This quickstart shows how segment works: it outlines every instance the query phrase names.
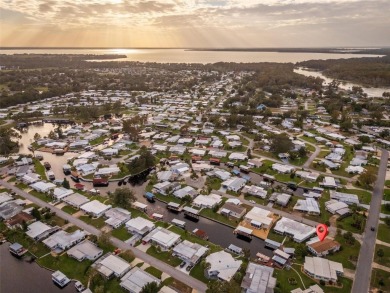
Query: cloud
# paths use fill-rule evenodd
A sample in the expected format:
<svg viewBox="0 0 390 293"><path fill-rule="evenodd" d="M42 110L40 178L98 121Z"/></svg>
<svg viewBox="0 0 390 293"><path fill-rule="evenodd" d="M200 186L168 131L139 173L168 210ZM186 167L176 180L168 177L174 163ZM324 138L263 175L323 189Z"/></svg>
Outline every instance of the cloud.
<svg viewBox="0 0 390 293"><path fill-rule="evenodd" d="M8 25L6 34L0 35L0 43L12 42L12 36L24 29L41 37L41 31L50 30L62 35L64 40L69 40L72 34L82 35L94 44L102 42L86 35L99 36L99 30L105 34L119 37L118 43L129 44L144 42L151 44L164 43L164 35L168 46L179 43L185 46L265 46L264 42L289 46L337 45L343 42L351 44L372 43L390 45L390 19L387 14L390 9L390 1L384 0L254 0L154 0L147 1L137 0L67 0L63 1L51 0L0 0L1 17L0 26ZM107 37L106 42L114 42ZM18 42L22 39L19 35Z"/></svg>

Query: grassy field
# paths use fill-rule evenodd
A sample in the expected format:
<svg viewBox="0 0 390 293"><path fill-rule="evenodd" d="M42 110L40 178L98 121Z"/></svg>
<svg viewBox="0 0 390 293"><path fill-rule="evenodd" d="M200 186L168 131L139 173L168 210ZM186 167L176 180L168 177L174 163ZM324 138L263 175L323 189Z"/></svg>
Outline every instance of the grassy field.
<svg viewBox="0 0 390 293"><path fill-rule="evenodd" d="M59 270L65 274L68 278L75 279L81 281L86 286L88 279L86 273L89 267L92 263L92 261L85 260L80 262L64 254L55 257L49 254L37 260L37 263L47 268L54 270Z"/></svg>
<svg viewBox="0 0 390 293"><path fill-rule="evenodd" d="M9 230L5 235L8 241L12 243L17 242L24 246L26 248L34 255L38 257L40 257L50 252L50 249L46 247L43 243L34 241L26 235L23 231L19 230Z"/></svg>
<svg viewBox="0 0 390 293"><path fill-rule="evenodd" d="M350 216L345 218L340 221L337 221L337 227L351 232L361 234L363 231L365 226L366 220L365 218L361 229L358 229L352 225L354 221L352 216Z"/></svg>
<svg viewBox="0 0 390 293"><path fill-rule="evenodd" d="M174 267L178 266L182 261L179 258L172 256L170 252L163 252L165 251L158 252L156 248L153 246L152 246L145 252L150 255L170 265Z"/></svg>
<svg viewBox="0 0 390 293"><path fill-rule="evenodd" d="M34 190L32 190L28 193L46 202L50 202L54 199L53 198L45 194L38 192Z"/></svg>
<svg viewBox="0 0 390 293"><path fill-rule="evenodd" d="M74 208L71 206L64 206L61 210L71 215L77 212L78 210Z"/></svg>
<svg viewBox="0 0 390 293"><path fill-rule="evenodd" d="M210 218L215 220L226 224L230 226L235 227L238 225L239 221L240 220L234 220L222 215L215 212L211 209L202 209L200 213L200 215Z"/></svg>
<svg viewBox="0 0 390 293"><path fill-rule="evenodd" d="M390 243L390 227L384 224L379 224L378 229L377 239L378 239L385 242Z"/></svg>
<svg viewBox="0 0 390 293"><path fill-rule="evenodd" d="M371 282L371 287L377 288L381 290L383 291L381 292L390 292L390 273L379 269L372 269Z"/></svg>
<svg viewBox="0 0 390 293"><path fill-rule="evenodd" d="M127 231L128 230L124 227L126 226L122 226L122 227L112 230L111 234L115 237L123 241L127 240L133 236Z"/></svg>
<svg viewBox="0 0 390 293"><path fill-rule="evenodd" d="M198 264L194 266L190 272L190 276L191 276L207 284L207 283L211 281L205 277L204 270L200 263L198 263Z"/></svg>
<svg viewBox="0 0 390 293"><path fill-rule="evenodd" d="M357 260L359 253L361 244L357 241L355 241L354 245L347 244L343 236L339 235L337 235L335 239L337 241L341 244L341 250L331 255L327 256L328 259L342 263L344 268L352 269L356 269L355 263Z"/></svg>
<svg viewBox="0 0 390 293"><path fill-rule="evenodd" d="M41 176L41 179L46 180L47 180L47 177L45 172L45 168L41 163L39 160L35 159L34 160L34 164L35 172Z"/></svg>
<svg viewBox="0 0 390 293"><path fill-rule="evenodd" d="M162 271L161 271L156 268L152 266L151 266L147 268L146 267L145 272L147 272L159 279L161 279L162 273Z"/></svg>
<svg viewBox="0 0 390 293"><path fill-rule="evenodd" d="M377 244L376 243L374 258L374 262L384 266L390 267L390 247ZM384 254L384 256L383 257L379 257L377 253L379 249L383 250Z"/></svg>
<svg viewBox="0 0 390 293"><path fill-rule="evenodd" d="M101 217L96 219L92 218L87 215L83 215L85 216L81 216L79 219L90 225L91 225L99 229L105 226L105 219Z"/></svg>

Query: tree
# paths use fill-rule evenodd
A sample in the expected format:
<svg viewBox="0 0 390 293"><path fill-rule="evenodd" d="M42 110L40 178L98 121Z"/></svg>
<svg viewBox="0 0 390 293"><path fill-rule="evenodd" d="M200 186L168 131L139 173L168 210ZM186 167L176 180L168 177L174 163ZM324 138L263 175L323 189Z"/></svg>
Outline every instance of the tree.
<svg viewBox="0 0 390 293"><path fill-rule="evenodd" d="M376 179L376 174L373 168L367 168L365 172L364 172L359 176L358 180L363 186L367 186L371 187L374 183Z"/></svg>
<svg viewBox="0 0 390 293"><path fill-rule="evenodd" d="M272 137L272 141L270 150L276 155L280 153L285 153L291 150L293 146L293 144L287 135L283 133L284 134L279 134Z"/></svg>
<svg viewBox="0 0 390 293"><path fill-rule="evenodd" d="M120 187L122 188L117 188L114 192L109 195L110 198L113 202L113 204L122 208L126 209L130 208L132 204L136 199L134 194L132 190L127 187Z"/></svg>
<svg viewBox="0 0 390 293"><path fill-rule="evenodd" d="M377 256L381 258L384 257L384 253L383 248L382 250L381 248L377 250Z"/></svg>
<svg viewBox="0 0 390 293"><path fill-rule="evenodd" d="M351 232L347 232L343 234L343 236L347 243L351 245L354 245L356 240Z"/></svg>
<svg viewBox="0 0 390 293"><path fill-rule="evenodd" d="M52 139L56 139L57 137L54 131L53 130L49 132L51 133L48 134L48 138Z"/></svg>
<svg viewBox="0 0 390 293"><path fill-rule="evenodd" d="M41 221L41 214L39 210L38 210L35 206L31 212L31 215L39 221L40 219Z"/></svg>
<svg viewBox="0 0 390 293"><path fill-rule="evenodd" d="M308 252L306 246L303 244L298 244L295 251L295 254L297 258L304 259L306 255L307 257Z"/></svg>
<svg viewBox="0 0 390 293"><path fill-rule="evenodd" d="M21 135L12 128L6 127L0 127L0 155L8 156L10 154L14 152L18 151L19 146L17 140L21 138Z"/></svg>
<svg viewBox="0 0 390 293"><path fill-rule="evenodd" d="M62 183L62 186L67 189L70 189L70 183L69 182L65 177Z"/></svg>
<svg viewBox="0 0 390 293"><path fill-rule="evenodd" d="M34 141L39 141L37 140L41 139L41 135L39 133L35 133L34 137Z"/></svg>
<svg viewBox="0 0 390 293"><path fill-rule="evenodd" d="M152 282L148 283L142 287L141 292L142 293L158 293L159 291L159 287L157 283L155 282Z"/></svg>
<svg viewBox="0 0 390 293"><path fill-rule="evenodd" d="M111 234L107 232L102 232L98 237L97 241L99 245L100 246L105 247L109 247L111 244L111 239L110 241L111 235Z"/></svg>

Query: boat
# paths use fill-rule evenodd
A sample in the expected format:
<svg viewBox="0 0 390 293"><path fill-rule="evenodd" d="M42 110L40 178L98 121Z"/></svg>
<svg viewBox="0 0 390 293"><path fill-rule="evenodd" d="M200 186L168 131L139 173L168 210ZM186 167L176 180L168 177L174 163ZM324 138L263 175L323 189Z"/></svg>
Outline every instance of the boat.
<svg viewBox="0 0 390 293"><path fill-rule="evenodd" d="M56 271L52 274L52 278L53 282L61 288L65 287L68 283L69 284L71 280L65 275L60 271Z"/></svg>
<svg viewBox="0 0 390 293"><path fill-rule="evenodd" d="M9 251L13 256L18 257L22 257L26 252L27 254L28 250L24 248L21 244L17 243L14 243L9 246Z"/></svg>

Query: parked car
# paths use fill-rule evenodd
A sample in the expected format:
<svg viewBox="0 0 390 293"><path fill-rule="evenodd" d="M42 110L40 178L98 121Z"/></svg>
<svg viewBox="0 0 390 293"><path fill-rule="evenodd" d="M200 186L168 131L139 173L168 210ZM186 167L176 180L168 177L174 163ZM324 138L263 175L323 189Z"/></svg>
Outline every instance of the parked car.
<svg viewBox="0 0 390 293"><path fill-rule="evenodd" d="M79 281L76 281L75 286L76 290L79 292L81 292L85 290L86 289L83 284Z"/></svg>
<svg viewBox="0 0 390 293"><path fill-rule="evenodd" d="M192 265L188 265L186 268L186 271L190 271L193 267Z"/></svg>
<svg viewBox="0 0 390 293"><path fill-rule="evenodd" d="M180 264L180 268L183 268L186 264L186 262L184 261Z"/></svg>

